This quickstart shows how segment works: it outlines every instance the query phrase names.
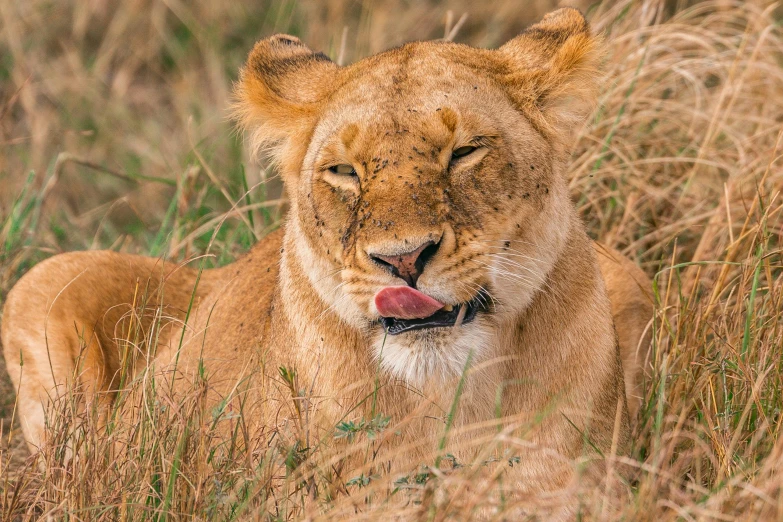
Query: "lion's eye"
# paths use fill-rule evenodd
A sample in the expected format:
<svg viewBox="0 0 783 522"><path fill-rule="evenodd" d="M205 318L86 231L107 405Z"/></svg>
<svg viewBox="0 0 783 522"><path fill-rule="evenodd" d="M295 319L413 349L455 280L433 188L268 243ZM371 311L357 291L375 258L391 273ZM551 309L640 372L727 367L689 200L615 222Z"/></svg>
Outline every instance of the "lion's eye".
<svg viewBox="0 0 783 522"><path fill-rule="evenodd" d="M456 159L464 157L470 154L478 148L474 146L463 146L453 150L452 154L452 158Z"/></svg>
<svg viewBox="0 0 783 522"><path fill-rule="evenodd" d="M328 168L329 171L335 174L343 176L356 176L357 174L354 168L350 165L344 164L336 165Z"/></svg>

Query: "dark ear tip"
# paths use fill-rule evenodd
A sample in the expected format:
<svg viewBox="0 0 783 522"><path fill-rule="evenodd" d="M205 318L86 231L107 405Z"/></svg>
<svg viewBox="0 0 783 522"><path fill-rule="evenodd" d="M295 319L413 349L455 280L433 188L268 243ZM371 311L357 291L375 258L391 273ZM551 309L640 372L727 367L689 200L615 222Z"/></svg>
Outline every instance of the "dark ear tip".
<svg viewBox="0 0 783 522"><path fill-rule="evenodd" d="M275 44L287 46L305 46L297 37L285 34L275 34L268 39L271 44Z"/></svg>
<svg viewBox="0 0 783 522"><path fill-rule="evenodd" d="M247 70L263 71L271 67L282 60L289 60L293 58L308 56L314 53L295 36L284 34L276 34L269 37L259 40L255 45L249 54L247 62Z"/></svg>
<svg viewBox="0 0 783 522"><path fill-rule="evenodd" d="M276 34L269 37L257 41L250 53L250 59L255 57L260 58L266 56L288 56L292 54L302 54L303 51L308 52L312 52L297 37L285 34Z"/></svg>

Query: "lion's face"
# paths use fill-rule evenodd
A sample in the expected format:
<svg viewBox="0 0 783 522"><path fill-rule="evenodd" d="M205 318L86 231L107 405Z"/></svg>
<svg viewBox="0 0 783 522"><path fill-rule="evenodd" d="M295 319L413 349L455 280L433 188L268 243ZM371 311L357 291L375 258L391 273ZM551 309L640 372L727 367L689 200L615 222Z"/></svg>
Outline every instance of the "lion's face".
<svg viewBox="0 0 783 522"><path fill-rule="evenodd" d="M521 36L495 52L442 42L414 43L340 69L288 36L266 40L262 64L251 54L248 68L267 70L264 95L293 99L297 107L269 109L289 113L291 130L285 137L259 136L262 140L281 143L278 153L291 201L290 233L297 235L296 253L312 284L328 308L344 321L373 337L376 354L393 374L415 382L429 376L459 374L471 351L476 358L485 352L495 326L519 316L536 292L545 290L546 277L561 251L572 210L562 171L564 130L560 126L569 114L547 99L554 114L548 114L542 98L554 90L534 56L519 58ZM275 86L270 80L277 69L268 63L270 51L284 54L289 69L309 71L309 82L293 96L285 96L285 79ZM533 29L526 44L555 60L566 39L554 48ZM573 10L559 17L574 30L572 36L585 36L586 24ZM244 97L254 105L246 72ZM512 65L524 61L521 72ZM553 31L561 41L566 33Z"/></svg>
<svg viewBox="0 0 783 522"><path fill-rule="evenodd" d="M515 108L503 91L468 67L431 68L432 61L451 61L452 46L417 44L377 58L373 64L334 94L315 129L302 166L302 174L291 194L296 201L298 225L315 257L326 261L321 270L313 271L313 281L324 299L346 322L376 331L381 338L384 330L375 300L380 290L393 285L410 285L448 307L424 319L393 320L386 326L403 331L386 339L385 358L392 362L396 345L413 354L447 350L462 338L479 339L482 335L471 335L494 315L517 313L541 286L559 248L560 229L567 210L567 192L557 169L552 147ZM400 256L414 252L410 270L393 266ZM422 369L426 356L416 364L401 360L400 368ZM453 327L462 304L467 306L461 327ZM397 53L410 53L414 58L401 63ZM464 353L454 361L464 364Z"/></svg>

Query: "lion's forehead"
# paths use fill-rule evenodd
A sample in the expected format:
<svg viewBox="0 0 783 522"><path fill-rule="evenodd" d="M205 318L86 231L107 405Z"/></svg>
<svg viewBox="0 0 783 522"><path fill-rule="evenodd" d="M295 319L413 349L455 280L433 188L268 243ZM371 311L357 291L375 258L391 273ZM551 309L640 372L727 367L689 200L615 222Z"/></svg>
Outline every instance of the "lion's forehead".
<svg viewBox="0 0 783 522"><path fill-rule="evenodd" d="M503 92L486 72L489 61L476 58L476 50L458 46L439 45L432 42L417 42L373 56L345 68L341 73L339 85L330 96L331 100L326 109L328 114L337 108L343 112L364 112L365 116L377 116L382 113L397 115L397 120L405 120L406 114L418 112L431 112L445 104L456 108L490 106L506 98Z"/></svg>
<svg viewBox="0 0 783 522"><path fill-rule="evenodd" d="M499 67L486 51L457 45L441 44L434 42L415 42L367 58L345 68L345 77L349 82L360 83L377 87L379 91L392 85L394 90L417 90L439 84L452 88L468 83L472 80L478 80L490 78L489 72Z"/></svg>
<svg viewBox="0 0 783 522"><path fill-rule="evenodd" d="M488 75L482 73L472 64L458 62L448 47L426 45L419 43L404 46L359 62L348 68L335 91L330 95L313 135L313 149L320 149L330 140L336 140L346 127L353 126L351 152L361 151L367 161L390 154L399 156L396 161L403 159L435 160L440 148L448 146L457 126L466 132L482 131L496 134L518 115L505 94Z"/></svg>

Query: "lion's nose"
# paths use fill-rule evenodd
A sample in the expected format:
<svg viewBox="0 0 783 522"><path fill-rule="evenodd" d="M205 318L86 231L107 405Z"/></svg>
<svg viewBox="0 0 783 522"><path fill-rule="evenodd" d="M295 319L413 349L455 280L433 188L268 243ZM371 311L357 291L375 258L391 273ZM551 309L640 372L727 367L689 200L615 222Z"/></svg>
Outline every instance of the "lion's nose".
<svg viewBox="0 0 783 522"><path fill-rule="evenodd" d="M368 252L369 257L375 262L388 270L395 276L405 280L409 286L414 287L426 264L435 254L439 248L440 242L428 240L413 250L393 255L387 255Z"/></svg>

